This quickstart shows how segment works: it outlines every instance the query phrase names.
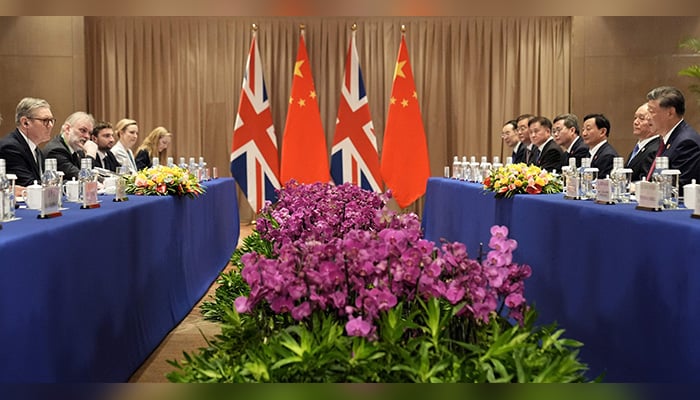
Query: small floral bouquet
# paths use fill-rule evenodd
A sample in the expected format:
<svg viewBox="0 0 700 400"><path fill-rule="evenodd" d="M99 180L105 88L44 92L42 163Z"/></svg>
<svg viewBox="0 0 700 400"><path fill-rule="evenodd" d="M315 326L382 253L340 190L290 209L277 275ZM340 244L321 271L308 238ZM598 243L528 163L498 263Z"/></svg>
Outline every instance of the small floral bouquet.
<svg viewBox="0 0 700 400"><path fill-rule="evenodd" d="M506 165L492 170L488 177L483 182L485 190L494 192L496 198L509 198L517 194L538 194L543 193L547 194L558 193L562 191L562 183L558 176L541 169L536 166L523 163Z"/></svg>
<svg viewBox="0 0 700 400"><path fill-rule="evenodd" d="M123 177L126 181L125 187L128 194L165 196L166 195L187 196L191 198L195 198L205 192L205 188L200 184L196 177L187 170L177 166L168 167L160 165L155 167L144 169L134 174Z"/></svg>

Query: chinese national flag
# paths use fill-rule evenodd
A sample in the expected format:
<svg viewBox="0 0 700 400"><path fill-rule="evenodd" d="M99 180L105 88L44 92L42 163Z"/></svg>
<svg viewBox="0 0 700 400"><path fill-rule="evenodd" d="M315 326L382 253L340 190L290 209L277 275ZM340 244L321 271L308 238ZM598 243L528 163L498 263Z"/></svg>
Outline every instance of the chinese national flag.
<svg viewBox="0 0 700 400"><path fill-rule="evenodd" d="M291 178L300 183L328 182L330 180L327 148L318 106L317 99L303 34L302 32L300 39L296 63L295 63L291 94L282 141L281 162L281 180L284 186Z"/></svg>
<svg viewBox="0 0 700 400"><path fill-rule="evenodd" d="M381 161L381 173L388 189L390 189L399 206L405 208L425 193L427 181L430 174L430 168L424 128L420 112L416 90L405 41L403 33L394 74L393 84L384 136Z"/></svg>

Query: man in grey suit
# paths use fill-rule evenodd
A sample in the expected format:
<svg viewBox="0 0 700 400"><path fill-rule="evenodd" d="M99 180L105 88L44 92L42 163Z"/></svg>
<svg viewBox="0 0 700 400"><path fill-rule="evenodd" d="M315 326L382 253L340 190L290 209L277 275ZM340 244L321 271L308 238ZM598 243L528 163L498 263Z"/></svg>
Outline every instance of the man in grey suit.
<svg viewBox="0 0 700 400"><path fill-rule="evenodd" d="M692 179L700 180L700 134L682 119L685 112L685 102L683 94L676 87L662 86L652 90L647 94L648 108L654 127L663 140L662 144L664 148L660 155L669 158L669 168L681 170L679 183L681 186L690 183Z"/></svg>
<svg viewBox="0 0 700 400"><path fill-rule="evenodd" d="M50 139L52 129L55 124L56 120L53 116L49 103L45 99L31 98L27 97L22 99L17 105L15 119L16 129L0 140L0 158L6 159L6 173L17 175L16 186L16 191L20 192L25 187L31 185L34 180L41 182L41 172L43 168L43 157L38 146Z"/></svg>
<svg viewBox="0 0 700 400"><path fill-rule="evenodd" d="M628 158L627 167L633 170L631 180L635 182L646 178L659 146L660 138L653 127L648 109L647 103L643 103L635 112L633 124L633 134L638 140Z"/></svg>
<svg viewBox="0 0 700 400"><path fill-rule="evenodd" d="M64 180L78 179L79 172L81 168L81 159L86 157L84 149L84 144L88 141L95 122L93 117L89 114L81 111L79 111L70 115L62 125L60 134L51 139L44 148L43 152L46 158L53 158L57 160L57 170L64 172Z"/></svg>

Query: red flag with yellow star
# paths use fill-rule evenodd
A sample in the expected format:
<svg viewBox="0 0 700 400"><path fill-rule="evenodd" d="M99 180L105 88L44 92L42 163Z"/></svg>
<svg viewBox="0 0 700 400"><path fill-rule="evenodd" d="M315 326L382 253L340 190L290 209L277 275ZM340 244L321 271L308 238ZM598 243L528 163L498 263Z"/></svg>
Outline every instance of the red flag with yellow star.
<svg viewBox="0 0 700 400"><path fill-rule="evenodd" d="M280 177L284 185L292 178L301 183L329 182L330 178L327 149L313 80L302 30L294 72L291 93L282 142Z"/></svg>
<svg viewBox="0 0 700 400"><path fill-rule="evenodd" d="M395 70L386 126L384 134L381 162L381 173L388 189L390 189L399 206L405 208L425 193L427 181L430 174L430 168L424 127L420 111L416 90L405 41L405 35L402 33L402 37Z"/></svg>

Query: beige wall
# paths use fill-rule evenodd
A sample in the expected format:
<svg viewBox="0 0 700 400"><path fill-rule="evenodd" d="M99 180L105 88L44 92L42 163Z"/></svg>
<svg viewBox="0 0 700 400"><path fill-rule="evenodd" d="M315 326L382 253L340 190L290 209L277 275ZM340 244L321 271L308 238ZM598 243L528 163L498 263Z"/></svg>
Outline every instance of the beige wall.
<svg viewBox="0 0 700 400"><path fill-rule="evenodd" d="M678 87L686 96L686 121L700 131L700 109L696 96L688 90L689 85L696 83L691 78L678 76L678 71L690 65L700 64L700 58L678 48L678 43L688 37L700 37L700 17L574 17L572 27L571 111L581 117L590 113L604 113L611 122L610 142L624 158L628 156L635 143L632 133L633 115L638 106L643 103L649 90L658 86L669 85Z"/></svg>
<svg viewBox="0 0 700 400"><path fill-rule="evenodd" d="M85 110L87 102L86 91L84 37L83 17L0 17L0 113L4 119L0 129L0 137L14 129L14 114L17 103L24 97L37 97L46 99L52 106L53 114L59 121L52 134L59 132L60 125L70 113L79 110Z"/></svg>

